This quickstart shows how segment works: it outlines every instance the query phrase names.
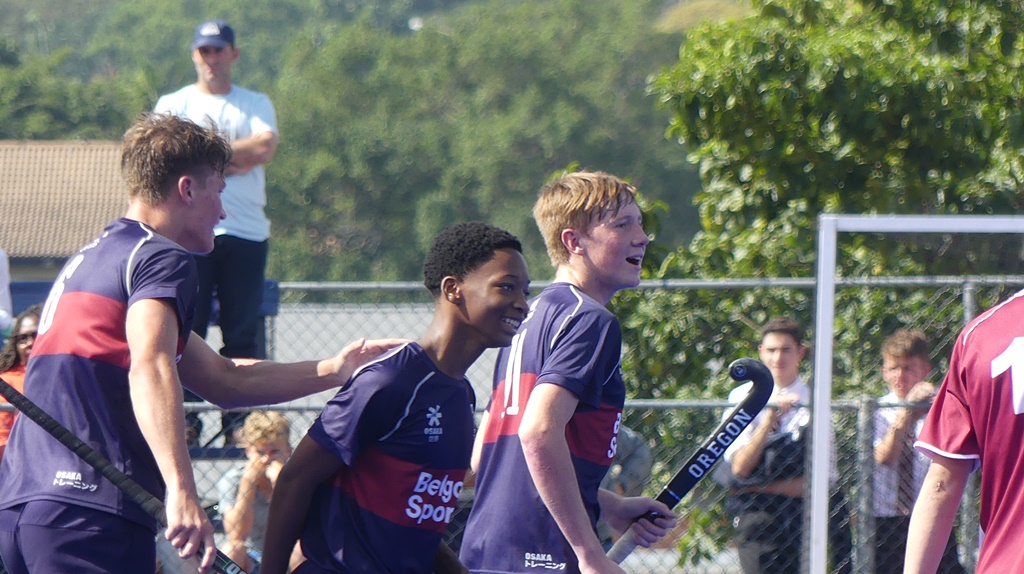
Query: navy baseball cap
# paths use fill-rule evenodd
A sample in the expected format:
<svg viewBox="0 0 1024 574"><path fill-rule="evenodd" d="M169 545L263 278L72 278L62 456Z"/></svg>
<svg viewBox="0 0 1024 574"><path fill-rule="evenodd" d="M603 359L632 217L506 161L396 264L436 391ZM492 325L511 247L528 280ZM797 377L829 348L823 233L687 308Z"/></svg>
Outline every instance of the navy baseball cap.
<svg viewBox="0 0 1024 574"><path fill-rule="evenodd" d="M191 51L201 47L211 46L222 48L234 46L235 40L234 30L225 21L217 19L204 22L199 24L195 29L193 42L190 48Z"/></svg>

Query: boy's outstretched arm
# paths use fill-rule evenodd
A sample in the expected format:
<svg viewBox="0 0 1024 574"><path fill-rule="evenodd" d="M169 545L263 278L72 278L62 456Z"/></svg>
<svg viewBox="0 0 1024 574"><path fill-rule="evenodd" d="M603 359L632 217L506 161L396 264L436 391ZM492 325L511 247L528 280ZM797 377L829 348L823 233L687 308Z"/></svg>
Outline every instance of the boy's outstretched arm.
<svg viewBox="0 0 1024 574"><path fill-rule="evenodd" d="M265 574L286 574L291 553L306 521L316 486L333 476L343 467L343 462L333 453L323 448L312 439L305 436L279 474L272 498L268 519L260 571Z"/></svg>

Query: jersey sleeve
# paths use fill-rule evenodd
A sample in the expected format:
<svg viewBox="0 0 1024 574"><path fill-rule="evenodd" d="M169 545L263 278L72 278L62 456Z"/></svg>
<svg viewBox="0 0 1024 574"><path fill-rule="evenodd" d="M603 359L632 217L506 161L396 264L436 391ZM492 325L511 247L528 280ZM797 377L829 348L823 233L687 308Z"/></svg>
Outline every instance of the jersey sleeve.
<svg viewBox="0 0 1024 574"><path fill-rule="evenodd" d="M594 408L600 408L603 386L617 374L621 355L622 337L618 322L609 314L586 312L572 318L561 330L554 342L551 353L538 376L537 383L553 383L573 392L582 403Z"/></svg>
<svg viewBox="0 0 1024 574"><path fill-rule="evenodd" d="M952 458L972 458L980 460L980 449L966 398L965 378L963 368L963 345L962 336L958 339L950 363L950 367L923 425L915 446L925 454L932 458L936 454Z"/></svg>
<svg viewBox="0 0 1024 574"><path fill-rule="evenodd" d="M128 263L129 267L127 272L128 304L130 306L137 301L145 299L162 299L175 301L180 331L184 333L191 329L198 282L198 277L194 261L190 255L183 250L164 247L160 248L146 243Z"/></svg>
<svg viewBox="0 0 1024 574"><path fill-rule="evenodd" d="M348 382L325 406L321 414L308 431L308 435L322 447L338 456L345 465L351 466L366 444L381 437L389 431L397 418L393 405L405 403L389 398L388 371L380 368L369 368L361 371Z"/></svg>

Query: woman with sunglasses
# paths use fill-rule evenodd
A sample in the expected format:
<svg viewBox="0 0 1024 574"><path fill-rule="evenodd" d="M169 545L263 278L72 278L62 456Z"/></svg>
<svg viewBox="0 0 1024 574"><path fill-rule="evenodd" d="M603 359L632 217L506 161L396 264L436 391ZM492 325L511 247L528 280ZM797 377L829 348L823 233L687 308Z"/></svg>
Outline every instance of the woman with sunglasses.
<svg viewBox="0 0 1024 574"><path fill-rule="evenodd" d="M35 341L41 310L41 306L37 304L28 308L16 317L10 336L0 353L0 376L19 391L23 392L23 383L27 365ZM0 458L2 458L17 411L7 410L0 412ZM6 399L0 398L0 404L7 404Z"/></svg>

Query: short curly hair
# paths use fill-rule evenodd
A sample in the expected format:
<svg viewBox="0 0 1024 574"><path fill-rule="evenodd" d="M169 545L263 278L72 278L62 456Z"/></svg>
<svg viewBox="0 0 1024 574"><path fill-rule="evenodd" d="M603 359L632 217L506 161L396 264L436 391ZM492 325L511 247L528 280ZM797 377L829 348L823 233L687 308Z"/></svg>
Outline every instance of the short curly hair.
<svg viewBox="0 0 1024 574"><path fill-rule="evenodd" d="M274 411L252 411L245 419L242 429L242 435L247 444L254 444L258 441L274 441L282 439L287 443L290 439L290 422L281 413Z"/></svg>
<svg viewBox="0 0 1024 574"><path fill-rule="evenodd" d="M483 222L466 222L452 225L445 229L436 236L424 262L424 284L435 298L441 295L441 282L447 275L461 279L492 259L497 250L509 248L522 252L521 242L513 235L502 229Z"/></svg>

